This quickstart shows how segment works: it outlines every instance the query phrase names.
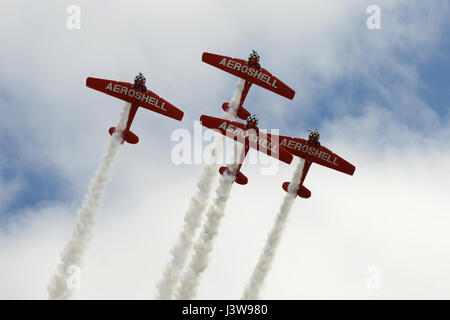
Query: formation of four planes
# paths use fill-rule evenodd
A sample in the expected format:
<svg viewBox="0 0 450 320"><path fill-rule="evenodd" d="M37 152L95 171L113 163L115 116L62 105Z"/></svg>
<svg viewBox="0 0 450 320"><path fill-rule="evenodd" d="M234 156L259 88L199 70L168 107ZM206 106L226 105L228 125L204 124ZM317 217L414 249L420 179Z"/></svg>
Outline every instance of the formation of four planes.
<svg viewBox="0 0 450 320"><path fill-rule="evenodd" d="M200 116L201 124L206 127L214 130L244 145L237 167L227 166L220 168L220 174L227 174L235 177L235 182L242 185L247 184L248 179L240 170L250 147L290 165L294 155L305 160L302 174L296 190L297 195L303 198L309 198L312 194L303 184L311 164L316 163L352 176L356 167L319 143L320 135L317 130L310 130L308 139L272 135L260 132L258 128L258 119L255 115L251 115L243 106L245 100L252 83L292 100L295 94L293 90L268 71L260 66L260 56L253 50L248 59L244 60L205 52L202 56L202 61L245 80L239 103L235 108L235 117L247 121L243 123L205 115ZM122 139L121 143L137 144L140 140L130 129L131 125L138 108L141 107L180 121L185 113L147 88L145 78L140 72L136 77L133 84L124 82L89 77L86 81L86 86L125 101L131 104L128 118L125 128L121 133ZM230 107L228 103L223 103L222 107L224 111L228 112ZM289 181L282 184L284 190L288 193ZM115 132L116 128L112 127L108 130L111 135Z"/></svg>

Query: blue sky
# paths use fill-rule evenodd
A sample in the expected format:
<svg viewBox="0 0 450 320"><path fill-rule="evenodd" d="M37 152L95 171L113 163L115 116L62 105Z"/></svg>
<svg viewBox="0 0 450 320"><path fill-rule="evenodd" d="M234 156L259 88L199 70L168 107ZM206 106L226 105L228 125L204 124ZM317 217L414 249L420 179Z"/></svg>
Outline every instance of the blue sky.
<svg viewBox="0 0 450 320"><path fill-rule="evenodd" d="M450 61L449 6L446 1L380 1L382 30L367 31L365 8L373 2L347 0L338 4L332 1L292 3L277 7L270 1L215 3L200 0L174 7L159 1L145 7L135 2L125 5L121 1L99 2L77 1L82 10L81 30L66 30L67 2L32 4L26 1L9 1L2 12L12 19L1 19L0 29L15 31L1 33L2 48L0 55L0 149L0 220L19 228L21 232L0 239L14 247L20 247L24 240L19 235L29 229L34 241L48 240L35 228L49 219L47 232L55 243L47 246L45 262L53 266L55 253L69 232L88 184L109 138L107 130L118 118L122 102L84 87L85 77L94 76L130 81L138 71L147 75L152 89L186 113L182 124L163 118L144 110L139 110L132 128L142 140L137 146L124 146L113 172L102 212L126 211L132 225L160 226L167 231L164 236L169 243L178 230L168 222L180 221L201 166L176 166L170 163L171 134L174 129L185 127L192 132L192 120L198 120L201 114L221 115L221 103L231 98L236 78L201 62L201 53L205 51L245 58L252 48L261 53L262 65L297 91L295 98L291 101L255 86L251 89L245 104L249 111L258 115L264 128L279 128L282 135L306 136L308 129L319 128L325 145L357 166L353 181L314 166L308 179L314 197L305 207L317 214L317 219L307 215L305 224L321 223L331 228L332 224L321 220L320 213L336 210L337 224L354 223L363 230L376 228L354 216L372 199L365 198L370 190L392 204L392 208L409 208L407 204L389 197L387 184L405 192L404 199L420 197L407 188L402 169L406 168L435 167L428 173L415 172L412 176L429 188L417 207L435 205L436 212L444 212L447 202L434 187L445 192L447 172L441 171L450 152L449 135ZM260 198L266 188L273 199L281 198L280 182L291 174L290 167L282 167L279 178L271 176L272 186L257 182L259 187L245 189L249 198ZM350 209L344 196L331 193L336 187L360 192L361 203ZM106 241L114 229L120 215L111 214L109 221L104 217L98 228ZM260 210L265 215L257 229L269 226L278 202L273 200L274 204L261 204ZM246 198L239 192L229 211L237 211ZM36 283L44 284L47 275L37 274L32 291L39 297ZM250 180L258 181L257 168L248 166ZM256 235L252 249L257 251L265 235L262 231L260 238ZM375 170L394 172L388 182L388 176L374 174ZM154 261L165 262L164 247ZM387 296L401 296L405 291L394 289ZM19 298L26 285L17 285L15 293ZM146 211L165 213L156 219ZM353 248L354 260L359 261L358 248ZM376 252L378 243L365 243ZM430 161L435 157L443 160L434 166ZM95 297L95 290L91 289L84 297ZM167 197L174 193L179 196L176 202ZM326 195L331 200L326 204L319 200ZM93 248L100 248L104 243L93 243ZM28 261L25 254L16 261ZM435 193L435 202L426 202ZM383 257L379 261L389 261L392 257ZM301 241L288 235L293 242ZM281 272L273 277L282 279ZM384 232L391 235L390 226ZM448 253L450 245L441 251Z"/></svg>

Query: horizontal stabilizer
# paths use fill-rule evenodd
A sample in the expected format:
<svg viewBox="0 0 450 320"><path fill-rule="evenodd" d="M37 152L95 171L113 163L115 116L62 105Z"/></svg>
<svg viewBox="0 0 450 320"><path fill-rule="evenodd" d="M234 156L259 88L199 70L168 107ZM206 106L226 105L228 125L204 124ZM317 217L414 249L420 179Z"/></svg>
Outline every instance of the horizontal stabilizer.
<svg viewBox="0 0 450 320"><path fill-rule="evenodd" d="M247 120L247 119L250 115L250 113L243 107L242 106L239 110L238 108L237 117L243 120ZM229 103L226 102L222 104L222 109L226 112L228 112L229 108Z"/></svg>
<svg viewBox="0 0 450 320"><path fill-rule="evenodd" d="M250 115L250 113L243 107L242 107L238 110L237 117L239 118L246 121L247 119Z"/></svg>
<svg viewBox="0 0 450 320"><path fill-rule="evenodd" d="M301 185L300 188L297 188L297 195L302 198L304 198L306 199L311 197L311 191L306 188L305 186ZM285 191L288 192L289 192L288 190L290 183L288 182L284 182L282 186Z"/></svg>
<svg viewBox="0 0 450 320"><path fill-rule="evenodd" d="M139 142L139 138L130 130L124 134L122 134L122 139L123 137L122 144L124 140L125 141L128 143L132 144L136 144ZM113 135L116 130L116 128L115 127L111 127L109 130L110 135Z"/></svg>
<svg viewBox="0 0 450 320"><path fill-rule="evenodd" d="M246 185L248 182L248 178L243 174L239 171L238 172L236 176L235 181L235 182L241 185ZM228 167L224 166L219 169L220 174L222 175L226 172L227 174L231 175L229 171Z"/></svg>
<svg viewBox="0 0 450 320"><path fill-rule="evenodd" d="M228 112L229 108L229 103L226 102L222 104L222 107L223 111Z"/></svg>

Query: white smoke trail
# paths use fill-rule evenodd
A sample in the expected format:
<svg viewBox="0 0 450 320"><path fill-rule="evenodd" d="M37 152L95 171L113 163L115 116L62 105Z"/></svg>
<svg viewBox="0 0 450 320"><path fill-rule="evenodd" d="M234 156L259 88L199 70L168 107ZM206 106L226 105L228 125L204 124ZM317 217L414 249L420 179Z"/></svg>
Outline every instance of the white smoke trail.
<svg viewBox="0 0 450 320"><path fill-rule="evenodd" d="M166 265L162 279L156 284L157 290L156 299L172 299L176 286L179 281L181 273L186 263L187 258L193 244L196 233L202 221L204 211L209 199L212 185L218 173L218 166L215 160L212 163L205 166L197 185L196 193L192 196L188 210L185 215L184 220L184 224L179 234L177 241L171 250L171 259ZM234 93L229 105L229 110L221 116L228 120L235 120L238 107L245 82L243 79L239 79L236 84ZM218 140L226 137L216 136L212 145L211 154L217 157Z"/></svg>
<svg viewBox="0 0 450 320"><path fill-rule="evenodd" d="M73 297L74 289L70 282L71 273L70 270L76 268L81 268L83 264L83 255L91 235L94 216L107 185L110 177L110 170L115 159L121 140L121 132L125 127L131 105L127 102L120 115L120 119L117 125L117 130L112 136L107 146L106 154L104 155L103 160L92 179L83 203L78 213L78 218L70 240L66 245L60 255L61 262L58 266L47 288L49 299L70 299Z"/></svg>
<svg viewBox="0 0 450 320"><path fill-rule="evenodd" d="M235 89L232 99L229 103L229 107L228 111L224 113L222 117L228 120L235 120L236 118L237 111L241 97L242 92L244 88L245 82L245 80L241 79L240 79L236 82Z"/></svg>
<svg viewBox="0 0 450 320"><path fill-rule="evenodd" d="M213 248L213 244L214 240L217 235L220 224L225 212L226 204L230 194L231 188L235 179L235 176L230 176L225 173L219 179L219 185L216 191L216 197L208 209L206 217L206 221L194 247L194 252L190 264L184 273L179 285L176 295L176 299L191 299L195 298L201 275L208 265L208 261L209 255ZM235 143L234 154L238 154L238 143ZM237 168L237 163L230 166L233 170Z"/></svg>
<svg viewBox="0 0 450 320"><path fill-rule="evenodd" d="M263 250L260 256L257 264L247 285L246 285L244 293L242 297L243 300L254 300L258 299L265 280L271 268L274 257L287 221L288 216L296 198L296 188L300 180L305 161L304 159L300 159L293 176L288 189L288 193L285 196L280 208L280 210L276 218L275 223L267 239Z"/></svg>
<svg viewBox="0 0 450 320"><path fill-rule="evenodd" d="M191 249L196 232L201 222L203 212L205 209L208 201L211 188L214 178L218 173L217 164L213 163L205 166L200 179L197 184L197 192L192 196L188 210L185 215L183 227L179 234L177 241L171 250L171 258L164 269L163 278L157 283L157 294L156 299L162 299L166 300L172 298L174 293L175 287L179 280L180 273L184 267L190 249Z"/></svg>

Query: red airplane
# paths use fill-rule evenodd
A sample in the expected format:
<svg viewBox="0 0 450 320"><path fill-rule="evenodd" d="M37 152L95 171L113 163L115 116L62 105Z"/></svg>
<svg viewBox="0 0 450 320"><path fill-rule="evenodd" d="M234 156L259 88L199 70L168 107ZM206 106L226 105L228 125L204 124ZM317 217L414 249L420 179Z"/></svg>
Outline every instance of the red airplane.
<svg viewBox="0 0 450 320"><path fill-rule="evenodd" d="M219 169L221 176L225 172L236 177L235 181L239 184L244 185L248 183L248 179L240 170L250 147L269 155L286 163L290 164L293 158L292 154L291 154L283 148L274 140L267 135L259 131L257 126L258 122L258 118L253 115L248 117L247 121L247 125L240 123L210 116L202 115L200 118L201 124L206 127L214 130L218 130L222 135L244 144L244 147L240 156L237 168L233 168L224 166Z"/></svg>
<svg viewBox="0 0 450 320"><path fill-rule="evenodd" d="M256 51L252 50L253 51L250 55L247 61L240 59L204 52L202 56L202 61L232 74L245 80L244 88L242 92L240 101L237 112L237 117L243 120L246 120L250 114L243 106L244 101L250 88L253 83L287 98L292 100L295 94L295 91L289 87L268 71L259 65L260 58ZM224 111L228 111L229 105L228 103L223 103L222 107Z"/></svg>
<svg viewBox="0 0 450 320"><path fill-rule="evenodd" d="M131 106L126 126L122 133L122 145L125 141L131 144L135 144L139 142L139 138L129 129L131 125L138 108L141 107L161 114L174 119L181 121L183 117L184 113L180 110L145 87L146 78L140 73L135 77L134 84L124 82L88 77L86 81L86 86L125 101L131 103ZM108 130L111 135L115 132L116 128L112 127Z"/></svg>
<svg viewBox="0 0 450 320"><path fill-rule="evenodd" d="M313 162L332 169L345 173L352 176L355 170L355 166L351 164L319 143L320 135L317 130L311 130L309 134L309 139L307 140L299 138L295 138L284 136L269 135L273 140L278 141L281 146L294 155L304 159L305 161L301 178L298 186L296 190L298 196L305 198L311 197L311 192L303 184L306 176L310 167ZM288 182L284 182L282 186L287 193L290 183Z"/></svg>

